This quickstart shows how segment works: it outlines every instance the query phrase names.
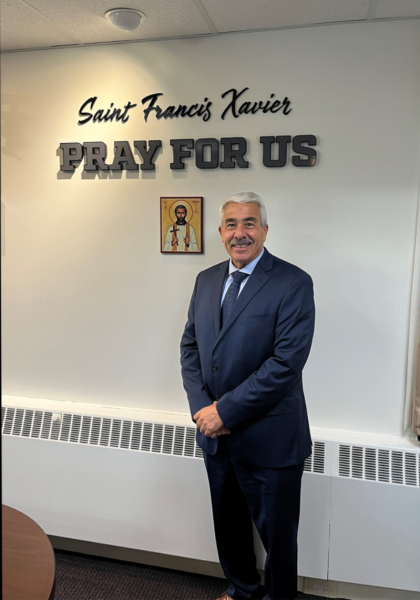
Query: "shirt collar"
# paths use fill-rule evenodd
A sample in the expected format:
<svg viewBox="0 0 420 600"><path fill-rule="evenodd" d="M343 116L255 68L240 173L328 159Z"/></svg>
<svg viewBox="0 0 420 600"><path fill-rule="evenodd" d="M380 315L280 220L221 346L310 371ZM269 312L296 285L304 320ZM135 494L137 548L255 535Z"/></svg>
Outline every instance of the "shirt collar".
<svg viewBox="0 0 420 600"><path fill-rule="evenodd" d="M241 269L237 269L233 264L231 259L230 258L229 265L229 276L234 272L239 270L240 272L245 273L249 275L251 275L254 269L264 253L264 246L260 254L252 261L251 262Z"/></svg>

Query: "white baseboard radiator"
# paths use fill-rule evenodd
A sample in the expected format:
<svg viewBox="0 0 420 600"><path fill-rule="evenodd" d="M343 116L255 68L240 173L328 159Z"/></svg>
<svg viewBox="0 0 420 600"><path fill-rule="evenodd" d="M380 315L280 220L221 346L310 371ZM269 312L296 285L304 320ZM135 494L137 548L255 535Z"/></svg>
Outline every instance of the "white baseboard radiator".
<svg viewBox="0 0 420 600"><path fill-rule="evenodd" d="M13 397L9 397L1 412L3 443L3 503L21 510L36 520L50 535L209 561L217 563L208 488L201 452L195 441L195 429L190 423L188 416L153 413L153 419L139 417L112 407L98 409L93 405L70 403L43 401L38 409L36 400L22 399L13 403ZM314 452L305 463L299 548L299 572L300 576L420 592L420 450L413 440L400 441L397 445L362 443L351 442L351 435L333 436L334 432L321 436L314 430ZM260 569L265 561L260 541L256 540Z"/></svg>

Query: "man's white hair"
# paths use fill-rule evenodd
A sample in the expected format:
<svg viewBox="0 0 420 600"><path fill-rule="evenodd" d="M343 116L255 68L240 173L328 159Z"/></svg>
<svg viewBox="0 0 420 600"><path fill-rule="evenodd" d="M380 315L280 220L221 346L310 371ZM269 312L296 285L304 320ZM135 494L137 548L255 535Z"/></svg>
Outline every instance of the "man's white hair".
<svg viewBox="0 0 420 600"><path fill-rule="evenodd" d="M262 199L258 194L251 192L242 192L235 195L224 201L219 210L220 227L222 227L223 223L225 209L228 204L233 203L240 203L238 204L251 203L256 204L259 208L260 212L261 224L264 228L267 224L267 211L264 203Z"/></svg>

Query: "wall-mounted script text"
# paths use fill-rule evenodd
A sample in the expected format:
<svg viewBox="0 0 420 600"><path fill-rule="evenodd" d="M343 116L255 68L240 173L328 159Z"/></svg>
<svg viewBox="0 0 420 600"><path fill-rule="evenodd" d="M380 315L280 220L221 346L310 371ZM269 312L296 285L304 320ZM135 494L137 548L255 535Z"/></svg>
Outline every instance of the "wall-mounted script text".
<svg viewBox="0 0 420 600"><path fill-rule="evenodd" d="M291 102L286 95L281 101L272 92L268 98L260 99L250 98L248 92L250 88L246 87L239 91L233 87L220 95L226 104L220 116L222 120L229 115L237 118L243 115L268 114L281 113L286 116L292 111ZM163 93L154 93L142 98L144 122L148 121L149 116L153 115L157 120L164 119L200 117L205 123L211 118L213 102L206 96L202 102L189 104L167 104ZM100 107L97 96L91 96L80 106L78 125L84 125L88 123L101 123L116 122L127 123L130 117L129 111L137 107L137 103L128 102L121 108L116 107L112 101L107 108Z"/></svg>

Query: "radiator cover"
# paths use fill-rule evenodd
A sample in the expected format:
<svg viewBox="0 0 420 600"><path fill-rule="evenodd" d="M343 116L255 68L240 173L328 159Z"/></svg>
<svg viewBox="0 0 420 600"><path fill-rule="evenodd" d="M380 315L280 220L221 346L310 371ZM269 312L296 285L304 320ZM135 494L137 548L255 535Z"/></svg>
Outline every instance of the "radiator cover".
<svg viewBox="0 0 420 600"><path fill-rule="evenodd" d="M153 413L153 418L143 418L141 411L134 418L114 409L94 406L65 403L45 401L36 409L36 400L26 400L2 407L3 459L3 502L21 510L33 518L51 535L210 561L217 562L208 487L201 451L195 441L195 429L188 416ZM418 449L413 445L402 448L349 442L349 434L342 442L314 434L313 454L305 462L299 542L299 572L301 576L402 589L420 591L420 575L412 563L420 554L420 462ZM256 539L258 566L263 567L265 556L260 540ZM404 515L396 506L389 510L397 500L404 508Z"/></svg>

